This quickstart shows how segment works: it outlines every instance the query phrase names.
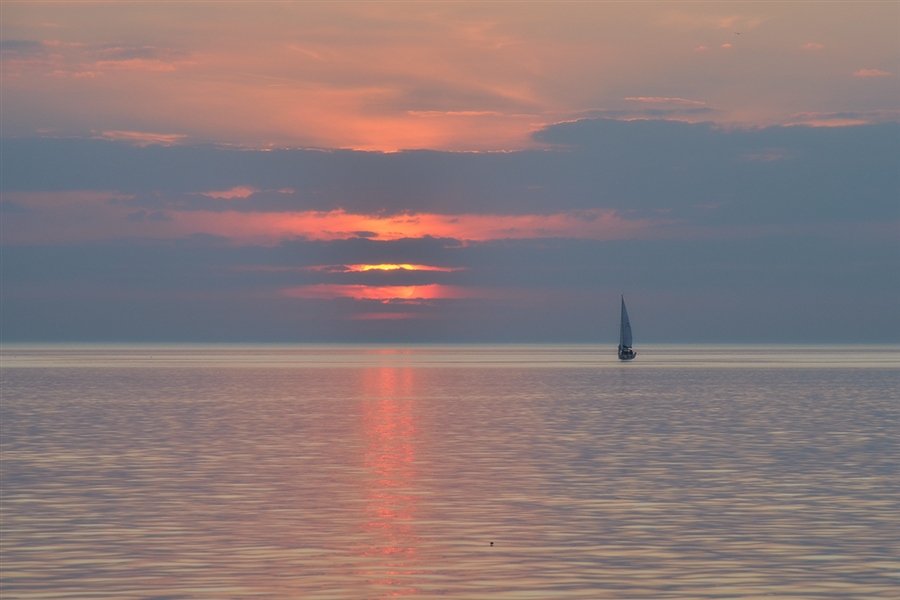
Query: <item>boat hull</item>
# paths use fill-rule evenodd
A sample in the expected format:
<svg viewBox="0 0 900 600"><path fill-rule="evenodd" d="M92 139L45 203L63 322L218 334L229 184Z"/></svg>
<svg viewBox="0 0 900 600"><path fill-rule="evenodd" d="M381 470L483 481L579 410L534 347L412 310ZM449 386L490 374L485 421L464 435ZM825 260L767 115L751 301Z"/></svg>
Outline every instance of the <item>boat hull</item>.
<svg viewBox="0 0 900 600"><path fill-rule="evenodd" d="M634 359L636 357L636 353L629 348L625 348L621 347L618 350L618 358L621 360L626 361Z"/></svg>

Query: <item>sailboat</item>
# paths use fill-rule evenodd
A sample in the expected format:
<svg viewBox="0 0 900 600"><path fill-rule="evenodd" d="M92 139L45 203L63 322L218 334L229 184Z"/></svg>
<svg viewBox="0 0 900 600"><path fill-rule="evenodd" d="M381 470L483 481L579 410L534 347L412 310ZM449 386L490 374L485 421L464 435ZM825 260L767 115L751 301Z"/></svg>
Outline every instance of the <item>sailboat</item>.
<svg viewBox="0 0 900 600"><path fill-rule="evenodd" d="M624 296L622 296L621 305L620 336L618 348L618 358L621 360L631 360L635 358L636 354L632 349L632 331L624 300Z"/></svg>

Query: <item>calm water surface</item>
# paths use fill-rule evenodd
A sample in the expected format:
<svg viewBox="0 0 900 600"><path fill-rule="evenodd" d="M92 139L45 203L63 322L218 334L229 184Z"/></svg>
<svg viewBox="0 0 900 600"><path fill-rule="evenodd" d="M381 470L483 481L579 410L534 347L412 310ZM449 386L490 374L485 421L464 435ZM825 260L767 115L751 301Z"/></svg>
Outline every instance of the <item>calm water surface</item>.
<svg viewBox="0 0 900 600"><path fill-rule="evenodd" d="M900 404L900 350L896 347L643 347L634 363L619 364L610 348L589 346L402 347L310 346L6 346L0 352L0 501L0 597L5 598L245 598L360 599L397 597L498 598L896 598L900 593L900 479L897 474Z"/></svg>

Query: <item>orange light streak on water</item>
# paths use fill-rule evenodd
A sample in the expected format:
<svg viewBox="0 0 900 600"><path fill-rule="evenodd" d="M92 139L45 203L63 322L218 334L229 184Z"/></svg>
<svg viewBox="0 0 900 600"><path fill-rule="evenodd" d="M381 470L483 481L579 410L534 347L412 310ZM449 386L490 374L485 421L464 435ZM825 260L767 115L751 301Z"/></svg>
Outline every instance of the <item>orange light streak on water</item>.
<svg viewBox="0 0 900 600"><path fill-rule="evenodd" d="M360 554L370 560L378 557L376 567L369 566L364 574L371 585L383 587L390 596L415 594L419 590L409 586L409 576L418 572L417 564L421 541L413 524L417 509L417 496L411 493L417 479L416 462L418 431L413 406L413 392L415 385L415 370L408 368L385 367L366 370L363 376L362 422L366 441L364 463L368 473L366 480L368 487L365 491L367 520L362 527L370 542Z"/></svg>

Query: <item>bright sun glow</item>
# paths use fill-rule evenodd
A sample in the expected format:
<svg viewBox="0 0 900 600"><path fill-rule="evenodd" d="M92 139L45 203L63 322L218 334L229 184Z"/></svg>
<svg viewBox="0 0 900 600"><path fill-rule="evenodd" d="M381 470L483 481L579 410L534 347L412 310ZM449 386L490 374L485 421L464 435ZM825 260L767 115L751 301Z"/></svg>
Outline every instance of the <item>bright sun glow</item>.
<svg viewBox="0 0 900 600"><path fill-rule="evenodd" d="M363 264L345 265L346 271L353 272L363 272L375 270L388 271L396 270L415 271L427 271L450 272L462 270L462 268L430 266L432 265L412 264L405 263L403 264Z"/></svg>
<svg viewBox="0 0 900 600"><path fill-rule="evenodd" d="M447 238L471 241L498 239L527 239L561 237L589 239L629 239L660 222L641 219L624 219L611 209L592 209L551 214L502 215L492 214L465 214L449 215L430 213L402 214L387 216L349 213L343 210L281 213L252 213L232 211L215 212L197 211L173 213L171 222L163 227L170 227L181 235L200 233L225 236L233 240L276 243L282 239L299 237L310 240L331 240L361 237L382 241L424 237ZM408 268L416 265L401 265L396 268Z"/></svg>
<svg viewBox="0 0 900 600"><path fill-rule="evenodd" d="M371 286L354 284L350 285L342 284L318 284L289 288L282 291L282 295L293 298L315 299L352 298L358 300L375 300L383 303L398 302L416 304L435 299L467 298L476 296L473 290L461 287L435 284L408 286Z"/></svg>
<svg viewBox="0 0 900 600"><path fill-rule="evenodd" d="M123 202L111 203L110 199L123 197L111 192L8 192L3 197L27 208L43 212L42 228L36 229L28 221L4 233L8 241L18 243L39 241L38 234L55 243L119 238L125 236L164 238L182 238L200 234L220 236L234 243L273 246L286 240L297 239L328 241L360 238L381 241L430 237L470 242L505 239L574 238L581 239L614 240L653 236L660 225L676 223L669 219L626 218L613 209L573 210L547 214L471 214L405 213L391 215L351 213L341 209L329 211L273 212L186 210L137 211ZM312 270L369 271L373 270L450 271L455 268L409 263L357 264L305 268ZM252 188L239 186L228 190L204 193L233 199L252 192ZM80 219L80 227L71 228L72 219Z"/></svg>

